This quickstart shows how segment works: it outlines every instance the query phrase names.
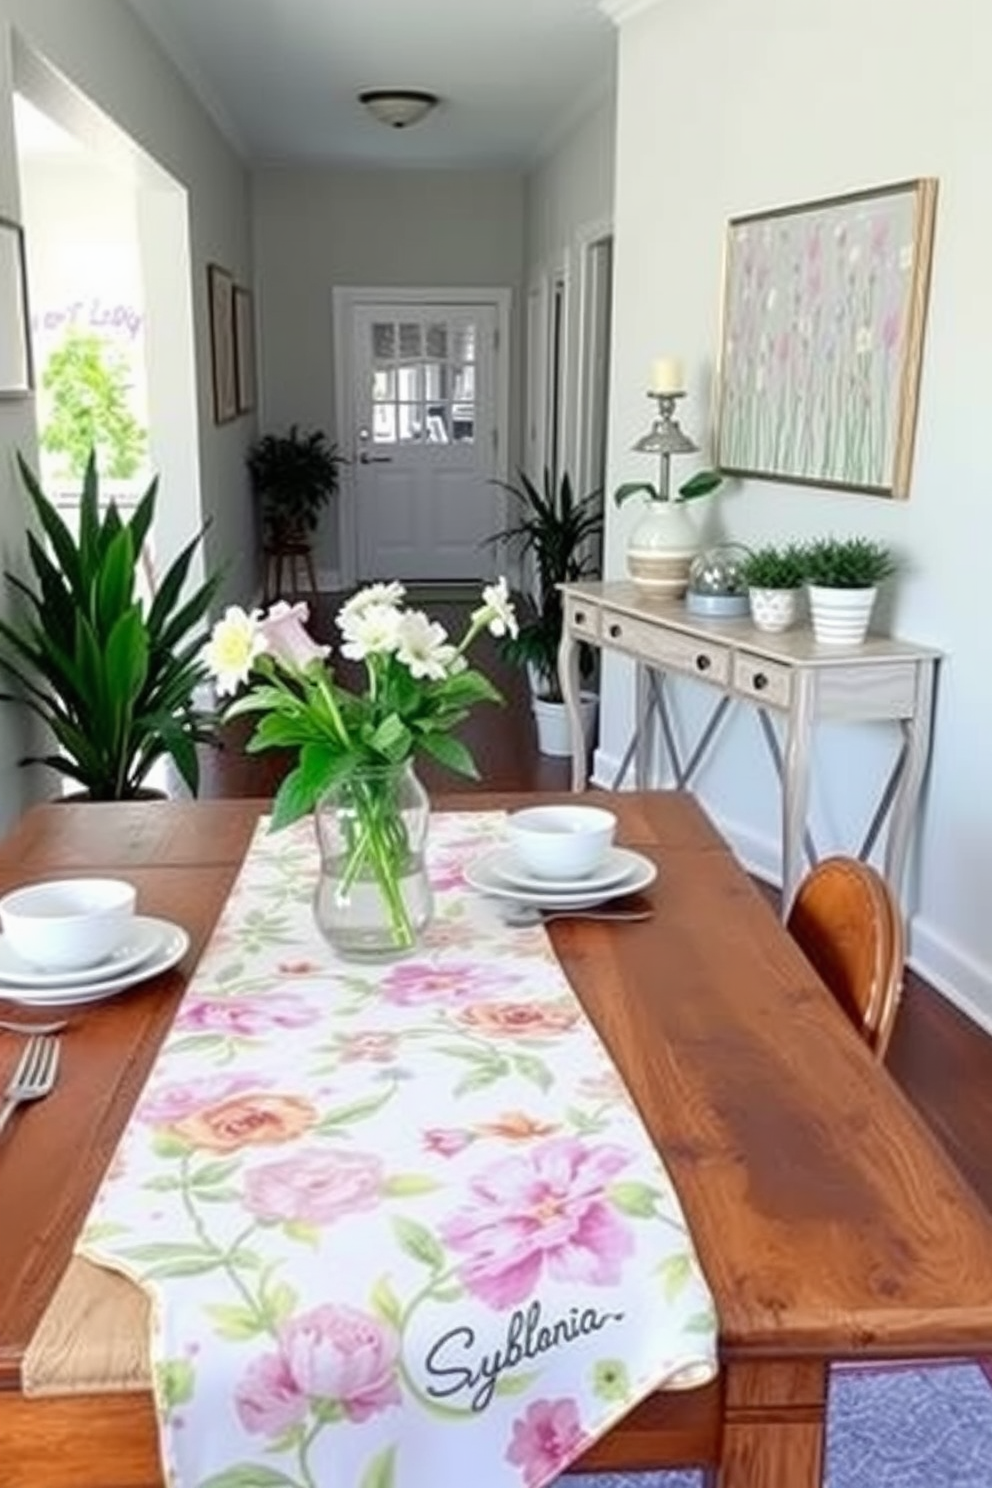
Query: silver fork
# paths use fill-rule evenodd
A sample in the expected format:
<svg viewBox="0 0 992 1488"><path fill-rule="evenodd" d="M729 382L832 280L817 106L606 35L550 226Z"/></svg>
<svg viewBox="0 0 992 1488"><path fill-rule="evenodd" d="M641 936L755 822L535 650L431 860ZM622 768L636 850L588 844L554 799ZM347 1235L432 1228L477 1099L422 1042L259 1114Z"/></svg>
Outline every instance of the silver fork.
<svg viewBox="0 0 992 1488"><path fill-rule="evenodd" d="M60 1048L58 1039L50 1036L35 1036L29 1039L5 1091L3 1104L0 1108L0 1133L2 1133L16 1108L23 1103L47 1096L54 1087L58 1068Z"/></svg>
<svg viewBox="0 0 992 1488"><path fill-rule="evenodd" d="M649 920L654 912L648 909L573 908L543 910L539 907L522 904L509 903L501 911L504 922L511 927L522 928L550 923L558 919L594 920L620 922L635 922Z"/></svg>

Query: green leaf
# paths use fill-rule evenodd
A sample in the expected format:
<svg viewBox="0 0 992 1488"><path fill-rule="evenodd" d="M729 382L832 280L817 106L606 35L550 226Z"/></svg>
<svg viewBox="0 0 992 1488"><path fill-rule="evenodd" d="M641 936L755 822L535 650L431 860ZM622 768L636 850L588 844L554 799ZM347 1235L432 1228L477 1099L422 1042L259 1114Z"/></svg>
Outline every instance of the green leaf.
<svg viewBox="0 0 992 1488"><path fill-rule="evenodd" d="M282 1472L257 1463L244 1463L226 1469L199 1482L197 1488L300 1488L297 1480Z"/></svg>
<svg viewBox="0 0 992 1488"><path fill-rule="evenodd" d="M160 1361L155 1367L156 1388L158 1397L168 1410L186 1404L193 1396L195 1384L195 1375L190 1360L183 1358Z"/></svg>
<svg viewBox="0 0 992 1488"><path fill-rule="evenodd" d="M422 749L445 767L470 779L479 779L479 773L471 753L461 741L447 734L439 733L427 733L421 740Z"/></svg>
<svg viewBox="0 0 992 1488"><path fill-rule="evenodd" d="M375 1315L398 1330L402 1328L403 1310L387 1276L382 1276L375 1282L370 1295L370 1306Z"/></svg>
<svg viewBox="0 0 992 1488"><path fill-rule="evenodd" d="M694 499L710 493L723 483L724 477L721 472L714 470L703 470L697 472L683 483L679 488L679 497L684 500Z"/></svg>
<svg viewBox="0 0 992 1488"><path fill-rule="evenodd" d="M402 1250L415 1260L435 1271L442 1270L444 1263L444 1251L430 1230L418 1222L396 1215L393 1219L393 1226Z"/></svg>
<svg viewBox="0 0 992 1488"><path fill-rule="evenodd" d="M397 1174L385 1180L381 1191L388 1197L410 1197L435 1191L441 1186L437 1181L425 1175L409 1173L410 1174Z"/></svg>
<svg viewBox="0 0 992 1488"><path fill-rule="evenodd" d="M662 1288L666 1301L673 1302L689 1282L692 1274L692 1261L689 1253L680 1253L666 1258L656 1269L661 1280Z"/></svg>
<svg viewBox="0 0 992 1488"><path fill-rule="evenodd" d="M395 1477L395 1466L396 1446L390 1446L371 1459L360 1480L359 1488L393 1488Z"/></svg>
<svg viewBox="0 0 992 1488"><path fill-rule="evenodd" d="M205 1305L204 1310L213 1321L217 1335L231 1341L244 1341L263 1335L267 1332L266 1323L251 1309L240 1305L218 1303Z"/></svg>
<svg viewBox="0 0 992 1488"><path fill-rule="evenodd" d="M512 1056L512 1063L517 1072L543 1091L550 1089L554 1082L554 1078L544 1061L533 1055L519 1053Z"/></svg>
<svg viewBox="0 0 992 1488"><path fill-rule="evenodd" d="M509 1397L521 1394L528 1390L540 1376L539 1371L527 1371L511 1375L500 1375L495 1385L494 1395Z"/></svg>
<svg viewBox="0 0 992 1488"><path fill-rule="evenodd" d="M716 1318L714 1313L710 1310L698 1312L690 1316L683 1325L685 1331L693 1333L709 1334L716 1331Z"/></svg>
<svg viewBox="0 0 992 1488"><path fill-rule="evenodd" d="M488 1087L507 1075L510 1067L506 1061L501 1061L497 1064L478 1069L467 1074L456 1084L453 1094L459 1096Z"/></svg>
<svg viewBox="0 0 992 1488"><path fill-rule="evenodd" d="M656 1190L640 1182L629 1181L615 1183L609 1186L606 1191L608 1199L623 1213L636 1218L652 1218L656 1213L660 1196Z"/></svg>
<svg viewBox="0 0 992 1488"><path fill-rule="evenodd" d="M648 481L633 481L621 484L614 493L614 501L617 506L621 505L632 496L644 493L654 500L661 500L656 486Z"/></svg>
<svg viewBox="0 0 992 1488"><path fill-rule="evenodd" d="M283 1222L282 1232L286 1237L315 1249L319 1244L321 1237L321 1231L318 1226L300 1221L291 1221Z"/></svg>

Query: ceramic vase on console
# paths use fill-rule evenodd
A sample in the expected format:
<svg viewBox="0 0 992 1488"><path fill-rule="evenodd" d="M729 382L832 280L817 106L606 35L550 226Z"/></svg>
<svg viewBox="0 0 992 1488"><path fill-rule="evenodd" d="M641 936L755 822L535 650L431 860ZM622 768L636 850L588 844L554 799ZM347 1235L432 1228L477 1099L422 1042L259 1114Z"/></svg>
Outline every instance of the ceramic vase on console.
<svg viewBox="0 0 992 1488"><path fill-rule="evenodd" d="M315 923L327 941L345 960L384 961L412 953L433 914L433 899L426 867L426 848L430 813L429 798L409 759L393 766L358 769L328 789L315 806L315 820L320 859L319 877L314 898Z"/></svg>
<svg viewBox="0 0 992 1488"><path fill-rule="evenodd" d="M800 588L774 588L758 586L752 586L747 590L751 616L755 628L768 633L778 633L791 629L798 617L800 600L802 592Z"/></svg>
<svg viewBox="0 0 992 1488"><path fill-rule="evenodd" d="M690 566L699 546L698 536L682 502L670 500L651 500L642 516L633 529L628 540L626 558L628 573L636 585L659 595L676 598L684 594L687 586Z"/></svg>
<svg viewBox="0 0 992 1488"><path fill-rule="evenodd" d="M865 640L877 593L877 586L850 588L819 586L811 583L807 585L812 625L815 637L820 644L846 646L860 646Z"/></svg>

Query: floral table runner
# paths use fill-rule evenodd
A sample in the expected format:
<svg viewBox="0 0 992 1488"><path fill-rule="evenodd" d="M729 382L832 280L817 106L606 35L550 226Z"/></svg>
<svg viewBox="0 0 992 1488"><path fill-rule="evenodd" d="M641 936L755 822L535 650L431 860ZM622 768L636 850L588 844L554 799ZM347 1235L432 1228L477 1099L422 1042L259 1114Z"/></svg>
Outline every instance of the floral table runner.
<svg viewBox="0 0 992 1488"><path fill-rule="evenodd" d="M541 1488L642 1397L657 1389L701 1384L716 1373L715 1315L673 1187L617 1074L570 988L543 929L509 929L494 906L465 887L461 867L500 836L502 816L482 812L436 816L431 825L431 873L437 913L421 951L392 965L365 967L338 961L314 930L310 902L318 861L309 823L269 836L261 825L90 1215L78 1249L137 1280L154 1298L153 1361L165 1475L178 1488L457 1488L477 1479L490 1488Z"/></svg>

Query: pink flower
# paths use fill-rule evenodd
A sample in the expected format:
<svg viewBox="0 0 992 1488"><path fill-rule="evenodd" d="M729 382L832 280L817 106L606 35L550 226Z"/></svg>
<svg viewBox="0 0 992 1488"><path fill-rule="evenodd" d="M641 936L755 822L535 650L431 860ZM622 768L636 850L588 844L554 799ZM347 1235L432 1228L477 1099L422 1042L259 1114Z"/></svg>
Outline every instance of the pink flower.
<svg viewBox="0 0 992 1488"><path fill-rule="evenodd" d="M320 1014L316 1009L297 998L288 995L268 994L263 998L221 998L186 999L176 1019L176 1026L183 1029L224 1033L242 1037L254 1037L273 1028L304 1027L319 1021Z"/></svg>
<svg viewBox="0 0 992 1488"><path fill-rule="evenodd" d="M280 1354L265 1354L251 1362L235 1392L235 1408L245 1431L275 1437L303 1419L307 1411L307 1400L289 1370L286 1359Z"/></svg>
<svg viewBox="0 0 992 1488"><path fill-rule="evenodd" d="M259 624L258 628L266 643L267 649L277 662L289 667L302 670L313 660L325 658L330 652L330 646L318 645L312 638L305 627L309 617L309 609L306 603L301 602L291 605L281 599L269 609Z"/></svg>
<svg viewBox="0 0 992 1488"><path fill-rule="evenodd" d="M311 1149L284 1160L264 1164L249 1171L244 1178L246 1207L262 1220L327 1224L345 1215L373 1208L379 1202L383 1180L383 1165L376 1155L353 1152L329 1153Z"/></svg>
<svg viewBox="0 0 992 1488"><path fill-rule="evenodd" d="M187 1084L160 1085L151 1089L142 1099L137 1114L151 1125L166 1125L185 1118L201 1108L211 1106L248 1091L261 1089L267 1082L250 1075L230 1075L213 1078L201 1078Z"/></svg>
<svg viewBox="0 0 992 1488"><path fill-rule="evenodd" d="M519 975L508 974L504 967L485 967L472 962L436 964L425 962L407 962L391 971L381 985L381 994L390 1002L402 1005L416 1005L427 1002L467 999L505 990L512 983L520 980Z"/></svg>
<svg viewBox="0 0 992 1488"><path fill-rule="evenodd" d="M433 890L440 892L452 888L463 886L465 882L463 865L464 861L464 853L455 851L448 851L437 856L430 864L430 879Z"/></svg>
<svg viewBox="0 0 992 1488"><path fill-rule="evenodd" d="M506 1453L506 1460L521 1469L527 1488L536 1488L552 1479L578 1455L583 1445L583 1434L575 1401L567 1398L555 1401L539 1400L529 1405L523 1415L514 1421L510 1445Z"/></svg>
<svg viewBox="0 0 992 1488"><path fill-rule="evenodd" d="M423 1138L425 1149L444 1157L454 1156L467 1147L475 1138L471 1132L461 1129L447 1129L435 1128L424 1132Z"/></svg>
<svg viewBox="0 0 992 1488"><path fill-rule="evenodd" d="M401 1403L396 1376L400 1341L395 1331L371 1316L349 1307L325 1304L288 1322L280 1331L280 1347L292 1379L306 1395L339 1402L350 1421L360 1423L376 1412Z"/></svg>
<svg viewBox="0 0 992 1488"><path fill-rule="evenodd" d="M623 1260L633 1252L632 1235L604 1195L605 1184L628 1162L628 1154L615 1145L588 1147L573 1137L553 1139L504 1159L481 1174L471 1185L472 1202L440 1226L447 1244L467 1256L459 1271L463 1285L491 1306L500 1310L518 1305L532 1293L544 1271L555 1281L599 1285L614 1285L621 1276Z"/></svg>
<svg viewBox="0 0 992 1488"><path fill-rule="evenodd" d="M389 1063L394 1059L399 1037L391 1032L378 1032L370 1030L340 1037L338 1046L340 1057L344 1062L365 1061L380 1063Z"/></svg>

